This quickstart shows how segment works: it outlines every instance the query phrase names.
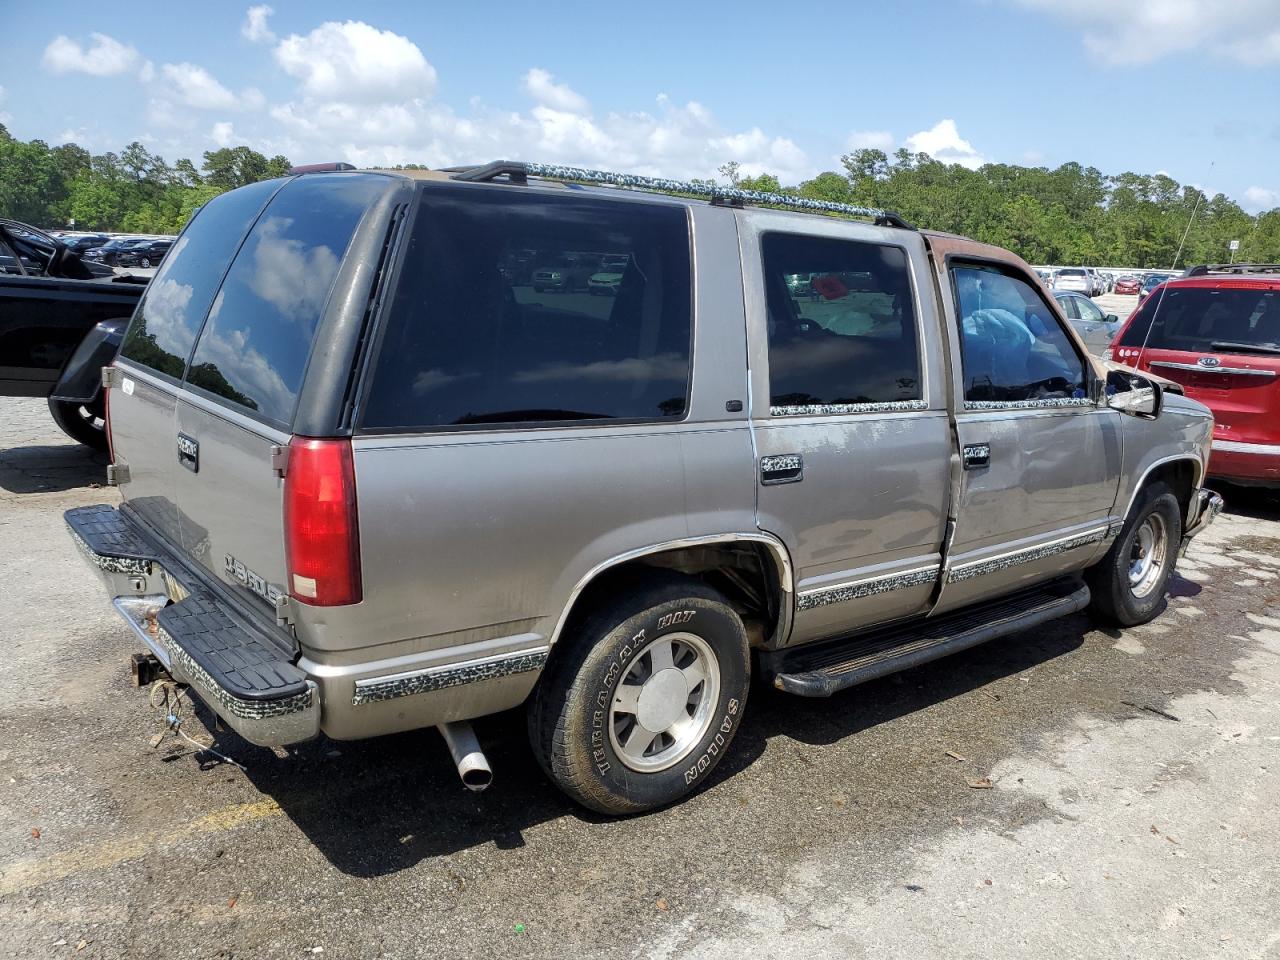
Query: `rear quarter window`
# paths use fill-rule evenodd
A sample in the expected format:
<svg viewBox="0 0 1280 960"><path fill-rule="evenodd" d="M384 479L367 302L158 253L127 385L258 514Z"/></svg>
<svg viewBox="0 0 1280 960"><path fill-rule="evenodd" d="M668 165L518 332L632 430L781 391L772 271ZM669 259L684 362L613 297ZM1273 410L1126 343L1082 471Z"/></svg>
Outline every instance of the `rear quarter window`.
<svg viewBox="0 0 1280 960"><path fill-rule="evenodd" d="M424 189L361 417L364 430L403 431L462 426L586 421L680 419L686 412L690 376L691 278L688 218L683 206L497 188L438 186Z"/></svg>
<svg viewBox="0 0 1280 960"><path fill-rule="evenodd" d="M292 416L317 325L327 303L340 264L365 209L387 187L384 178L341 175L306 175L287 184L273 199L247 237L212 304L188 371L187 385L244 408L272 422L287 425Z"/></svg>
<svg viewBox="0 0 1280 960"><path fill-rule="evenodd" d="M280 187L280 180L257 183L217 196L201 208L175 244L141 300L123 342L120 356L176 380L181 379L194 340L215 296L227 266L245 234L271 195Z"/></svg>

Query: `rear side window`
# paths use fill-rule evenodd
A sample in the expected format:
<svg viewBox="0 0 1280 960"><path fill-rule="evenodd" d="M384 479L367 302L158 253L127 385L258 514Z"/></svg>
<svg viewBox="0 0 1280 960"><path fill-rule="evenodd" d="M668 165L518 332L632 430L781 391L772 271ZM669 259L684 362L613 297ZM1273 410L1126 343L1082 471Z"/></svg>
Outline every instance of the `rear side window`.
<svg viewBox="0 0 1280 960"><path fill-rule="evenodd" d="M370 430L413 430L459 425L534 423L618 419L657 420L684 416L690 379L691 279L688 216L681 206L499 188L453 187L425 189L376 363L362 422Z"/></svg>
<svg viewBox="0 0 1280 960"><path fill-rule="evenodd" d="M1121 346L1143 347L1204 353L1217 352L1225 353L1241 352L1280 353L1280 289L1235 287L1208 288L1171 286L1147 299L1125 331Z"/></svg>
<svg viewBox="0 0 1280 960"><path fill-rule="evenodd" d="M294 180L281 189L250 232L215 299L192 360L188 384L255 412L267 420L286 425L291 419L317 324L326 304L342 258L365 209L387 184L379 177L307 175Z"/></svg>
<svg viewBox="0 0 1280 960"><path fill-rule="evenodd" d="M850 405L921 400L917 330L906 252L897 247L799 234L768 233L762 238L767 310L771 412L774 416L833 412Z"/></svg>
<svg viewBox="0 0 1280 960"><path fill-rule="evenodd" d="M280 187L279 181L264 181L216 197L201 208L175 244L150 284L135 313L121 348L122 357L176 379L181 378L197 332L209 309L228 264L240 242L271 194Z"/></svg>

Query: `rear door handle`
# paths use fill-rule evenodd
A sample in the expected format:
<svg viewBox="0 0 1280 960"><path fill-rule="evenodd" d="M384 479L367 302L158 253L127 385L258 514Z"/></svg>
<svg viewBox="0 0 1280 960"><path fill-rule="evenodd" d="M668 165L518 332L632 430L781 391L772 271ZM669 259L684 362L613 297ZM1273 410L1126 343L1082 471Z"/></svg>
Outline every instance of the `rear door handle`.
<svg viewBox="0 0 1280 960"><path fill-rule="evenodd" d="M199 472L199 443L195 438L180 432L177 436L177 450L179 463L184 467L193 472Z"/></svg>
<svg viewBox="0 0 1280 960"><path fill-rule="evenodd" d="M990 445L986 443L968 444L963 447L963 463L964 469L968 470L986 467L990 465Z"/></svg>
<svg viewBox="0 0 1280 960"><path fill-rule="evenodd" d="M800 454L786 454L760 457L760 480L763 485L772 485L798 482L803 479L803 461Z"/></svg>

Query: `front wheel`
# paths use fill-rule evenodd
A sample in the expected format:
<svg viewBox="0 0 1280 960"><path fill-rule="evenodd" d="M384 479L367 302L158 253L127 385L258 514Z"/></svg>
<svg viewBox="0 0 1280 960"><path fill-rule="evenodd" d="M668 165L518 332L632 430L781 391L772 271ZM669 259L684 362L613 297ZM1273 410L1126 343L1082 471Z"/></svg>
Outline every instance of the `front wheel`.
<svg viewBox="0 0 1280 960"><path fill-rule="evenodd" d="M1149 622L1158 612L1174 569L1182 537L1181 507L1174 493L1164 483L1154 483L1142 492L1116 540L1102 560L1084 574L1092 594L1091 609L1105 619L1123 626L1133 626Z"/></svg>
<svg viewBox="0 0 1280 960"><path fill-rule="evenodd" d="M65 434L80 443L99 451L107 452L108 446L106 430L105 411L101 397L89 405L50 398L48 402L51 414L55 422Z"/></svg>
<svg viewBox="0 0 1280 960"><path fill-rule="evenodd" d="M531 701L528 715L530 740L541 766L563 791L588 808L608 814L637 813L669 804L703 785L728 748L743 715L750 681L750 660L746 633L740 618L719 593L690 578L672 576L599 608L560 641L569 647L558 650Z"/></svg>

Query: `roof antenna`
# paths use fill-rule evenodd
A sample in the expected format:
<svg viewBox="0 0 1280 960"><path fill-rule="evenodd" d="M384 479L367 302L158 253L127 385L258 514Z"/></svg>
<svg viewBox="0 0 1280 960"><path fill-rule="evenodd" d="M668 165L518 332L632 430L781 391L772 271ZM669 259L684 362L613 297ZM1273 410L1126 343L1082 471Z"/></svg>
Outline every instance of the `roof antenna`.
<svg viewBox="0 0 1280 960"><path fill-rule="evenodd" d="M1205 191L1197 187L1197 196L1192 212L1176 253L1171 267L1171 271L1177 269L1177 264L1181 256L1185 243L1195 219L1201 199L1205 196ZM1211 161L1209 166L1210 176L1215 161Z"/></svg>
<svg viewBox="0 0 1280 960"><path fill-rule="evenodd" d="M1162 283L1159 289L1159 297L1153 309L1151 318L1136 358L1133 365L1135 369L1139 368L1164 299L1166 288ZM1170 271L1175 271L1189 233L1194 223L1200 202L1206 192L1197 186L1197 194L1195 203L1172 264ZM1215 161L1211 161L1209 166L1210 176Z"/></svg>

